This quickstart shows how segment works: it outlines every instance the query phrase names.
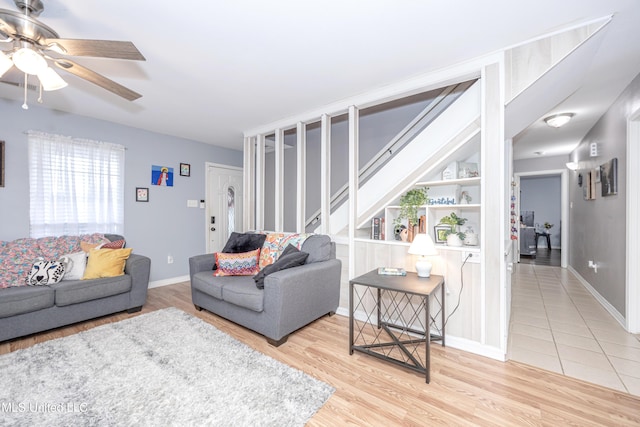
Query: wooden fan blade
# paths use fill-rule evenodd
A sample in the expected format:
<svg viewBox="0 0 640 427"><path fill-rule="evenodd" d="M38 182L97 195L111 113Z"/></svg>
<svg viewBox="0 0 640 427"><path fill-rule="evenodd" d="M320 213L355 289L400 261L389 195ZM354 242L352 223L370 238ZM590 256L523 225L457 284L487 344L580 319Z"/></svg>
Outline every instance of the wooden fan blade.
<svg viewBox="0 0 640 427"><path fill-rule="evenodd" d="M126 41L95 40L81 39L67 39L52 38L41 41L40 47L45 50L52 50L56 52L72 56L85 56L145 61L145 58L132 42Z"/></svg>
<svg viewBox="0 0 640 427"><path fill-rule="evenodd" d="M109 91L130 101L133 101L143 96L105 77L89 69L67 59L60 59L55 61L56 66L68 72L86 80Z"/></svg>

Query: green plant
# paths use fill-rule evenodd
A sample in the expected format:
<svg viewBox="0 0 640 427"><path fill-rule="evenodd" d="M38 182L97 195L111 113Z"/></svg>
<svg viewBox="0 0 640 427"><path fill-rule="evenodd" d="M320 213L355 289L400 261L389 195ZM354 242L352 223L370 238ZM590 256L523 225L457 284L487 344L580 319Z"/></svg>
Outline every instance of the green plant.
<svg viewBox="0 0 640 427"><path fill-rule="evenodd" d="M545 222L543 226L544 226L544 228L548 230L552 228L555 225L553 224L548 223L550 222Z"/></svg>
<svg viewBox="0 0 640 427"><path fill-rule="evenodd" d="M466 224L467 219L458 216L453 212L449 215L442 218L441 217L440 224L450 225L451 229L445 232L445 237L451 234L457 234L460 239L463 240L465 239L466 235L464 232L459 231L459 226Z"/></svg>
<svg viewBox="0 0 640 427"><path fill-rule="evenodd" d="M400 212L394 223L395 225L399 225L402 219L407 219L411 225L417 225L419 220L418 211L420 207L426 205L428 201L428 187L413 188L400 197Z"/></svg>

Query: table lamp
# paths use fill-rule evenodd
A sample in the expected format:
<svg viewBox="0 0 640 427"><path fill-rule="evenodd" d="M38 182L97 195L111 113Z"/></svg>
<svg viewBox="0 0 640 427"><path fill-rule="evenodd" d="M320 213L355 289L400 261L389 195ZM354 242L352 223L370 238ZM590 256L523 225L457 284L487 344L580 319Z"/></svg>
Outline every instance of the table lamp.
<svg viewBox="0 0 640 427"><path fill-rule="evenodd" d="M420 256L415 266L418 277L430 277L432 267L432 263L426 259L427 256L436 256L438 253L432 240L429 235L422 233L415 235L414 239L409 249L408 253L414 255L418 255Z"/></svg>

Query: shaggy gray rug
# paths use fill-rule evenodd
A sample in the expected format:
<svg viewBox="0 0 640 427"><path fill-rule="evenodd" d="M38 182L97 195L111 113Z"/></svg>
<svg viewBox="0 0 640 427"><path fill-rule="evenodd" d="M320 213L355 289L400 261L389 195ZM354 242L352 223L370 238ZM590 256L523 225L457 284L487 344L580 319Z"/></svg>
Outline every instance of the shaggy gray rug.
<svg viewBox="0 0 640 427"><path fill-rule="evenodd" d="M303 426L334 392L333 387L254 350L203 321L175 308L170 308L149 313L0 356L0 425L30 426L97 425L119 426L202 425L231 426Z"/></svg>

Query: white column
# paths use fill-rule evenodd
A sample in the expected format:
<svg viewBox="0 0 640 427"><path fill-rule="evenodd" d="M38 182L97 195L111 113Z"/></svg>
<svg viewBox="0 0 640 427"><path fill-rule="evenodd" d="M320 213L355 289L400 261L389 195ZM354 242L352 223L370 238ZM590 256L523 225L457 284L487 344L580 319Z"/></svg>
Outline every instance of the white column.
<svg viewBox="0 0 640 427"><path fill-rule="evenodd" d="M350 106L348 111L349 117L349 128L348 132L349 152L349 170L348 174L349 190L349 225L348 229L349 245L349 279L355 277L355 261L356 257L355 246L355 234L358 221L358 208L357 204L358 200L358 188L359 184L358 180L359 174L358 154L359 142L359 110L354 106Z"/></svg>
<svg viewBox="0 0 640 427"><path fill-rule="evenodd" d="M275 197L274 215L275 217L275 231L282 232L284 228L284 149L284 132L281 128L275 130Z"/></svg>
<svg viewBox="0 0 640 427"><path fill-rule="evenodd" d="M306 213L306 124L302 122L297 122L297 145L297 179L296 228L298 233L305 233Z"/></svg>
<svg viewBox="0 0 640 427"><path fill-rule="evenodd" d="M321 211L320 215L321 219L321 225L320 232L324 234L330 234L330 200L331 196L330 191L330 183L331 175L330 171L331 159L331 117L324 113L321 117L321 195Z"/></svg>
<svg viewBox="0 0 640 427"><path fill-rule="evenodd" d="M256 153L255 160L256 164L255 171L256 176L255 195L255 226L256 230L264 230L264 203L265 175L264 177L265 169L265 136L262 134L256 136Z"/></svg>
<svg viewBox="0 0 640 427"><path fill-rule="evenodd" d="M243 192L244 196L243 211L243 230L245 231L255 229L255 195L254 191L255 187L255 142L253 137L245 137L244 140L243 173Z"/></svg>
<svg viewBox="0 0 640 427"><path fill-rule="evenodd" d="M487 345L500 348L506 352L505 332L506 325L506 276L505 241L510 238L505 235L508 207L503 191L495 191L495 189L503 189L510 184L505 167L504 96L504 69L502 60L483 67L481 81L483 86L482 101L481 159L482 171L481 193L482 199L481 249L484 255L484 261L481 265L481 300L482 316L481 343Z"/></svg>

